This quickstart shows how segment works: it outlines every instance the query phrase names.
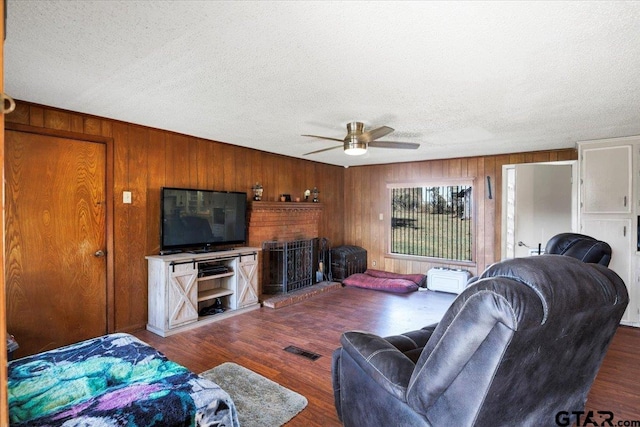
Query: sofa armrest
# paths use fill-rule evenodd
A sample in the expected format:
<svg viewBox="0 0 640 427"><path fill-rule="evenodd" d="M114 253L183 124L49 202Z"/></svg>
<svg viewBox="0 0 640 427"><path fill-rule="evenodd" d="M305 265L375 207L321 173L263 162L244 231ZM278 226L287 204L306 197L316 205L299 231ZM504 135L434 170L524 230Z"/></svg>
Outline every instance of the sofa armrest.
<svg viewBox="0 0 640 427"><path fill-rule="evenodd" d="M413 362L394 346L383 338L369 333L354 331L343 333L341 340L343 350L357 363L360 368L384 389L400 400L406 401L406 390L415 367Z"/></svg>
<svg viewBox="0 0 640 427"><path fill-rule="evenodd" d="M388 342L404 353L415 350L420 350L425 346L432 334L437 324L434 324L415 331L408 332L398 335L390 336L383 338Z"/></svg>

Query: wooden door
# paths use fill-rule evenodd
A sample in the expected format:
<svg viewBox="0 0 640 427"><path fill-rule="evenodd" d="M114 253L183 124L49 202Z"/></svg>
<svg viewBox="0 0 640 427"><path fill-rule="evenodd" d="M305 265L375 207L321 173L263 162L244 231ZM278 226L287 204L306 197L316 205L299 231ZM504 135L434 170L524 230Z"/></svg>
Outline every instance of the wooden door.
<svg viewBox="0 0 640 427"><path fill-rule="evenodd" d="M7 130L5 134L5 276L8 331L15 336L20 346L16 354L20 357L104 334L107 330L106 252L105 194L106 144Z"/></svg>
<svg viewBox="0 0 640 427"><path fill-rule="evenodd" d="M7 378L8 373L6 368L7 363L6 324L6 301L4 277L4 251L0 248L0 368L0 425L8 425L8 413ZM0 176L4 175L3 171L4 157L4 114L0 114ZM0 92L4 91L3 61L4 37L0 43ZM5 34L5 0L0 0L0 34ZM0 242L3 242L4 230L0 227ZM4 216L4 203L0 203L1 208ZM3 197L3 190L0 186L0 197Z"/></svg>

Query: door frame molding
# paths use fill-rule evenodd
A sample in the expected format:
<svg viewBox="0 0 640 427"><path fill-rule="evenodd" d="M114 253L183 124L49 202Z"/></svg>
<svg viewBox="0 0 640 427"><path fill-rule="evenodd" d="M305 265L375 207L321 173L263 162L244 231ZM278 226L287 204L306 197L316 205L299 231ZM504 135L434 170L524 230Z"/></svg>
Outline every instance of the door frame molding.
<svg viewBox="0 0 640 427"><path fill-rule="evenodd" d="M114 269L114 200L113 196L114 176L114 138L53 129L33 126L9 122L5 122L5 130L70 139L94 143L105 144L105 222L106 264L106 317L107 333L115 332L115 292Z"/></svg>

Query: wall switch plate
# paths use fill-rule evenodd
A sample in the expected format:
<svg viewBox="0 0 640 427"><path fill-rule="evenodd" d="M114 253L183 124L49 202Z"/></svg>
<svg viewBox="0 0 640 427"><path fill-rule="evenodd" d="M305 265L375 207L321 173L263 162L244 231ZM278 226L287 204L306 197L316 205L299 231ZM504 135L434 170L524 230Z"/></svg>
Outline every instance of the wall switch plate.
<svg viewBox="0 0 640 427"><path fill-rule="evenodd" d="M126 204L131 204L132 202L132 193L129 191L123 191L123 203Z"/></svg>
<svg viewBox="0 0 640 427"><path fill-rule="evenodd" d="M379 220L381 220L382 222L383 218L383 213L379 213Z"/></svg>

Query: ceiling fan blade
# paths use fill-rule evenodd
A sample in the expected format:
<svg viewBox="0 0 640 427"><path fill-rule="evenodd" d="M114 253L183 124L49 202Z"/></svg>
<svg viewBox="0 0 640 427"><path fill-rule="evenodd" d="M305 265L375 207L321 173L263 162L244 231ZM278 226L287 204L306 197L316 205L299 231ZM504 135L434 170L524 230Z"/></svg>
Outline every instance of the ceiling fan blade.
<svg viewBox="0 0 640 427"><path fill-rule="evenodd" d="M396 142L388 141L373 141L368 144L370 146L368 147L385 148L408 149L416 149L420 147L419 143Z"/></svg>
<svg viewBox="0 0 640 427"><path fill-rule="evenodd" d="M387 126L384 126L365 132L357 136L358 141L368 143L384 136L385 136L394 131L394 129Z"/></svg>
<svg viewBox="0 0 640 427"><path fill-rule="evenodd" d="M308 135L304 134L306 135L301 135L301 136L318 138L321 139L329 140L333 141L344 142L344 140L335 138L321 136L315 135Z"/></svg>
<svg viewBox="0 0 640 427"><path fill-rule="evenodd" d="M314 154L318 153L335 149L339 148L343 148L343 145L338 145L340 146L336 146L318 150L302 154L306 156L307 155Z"/></svg>

